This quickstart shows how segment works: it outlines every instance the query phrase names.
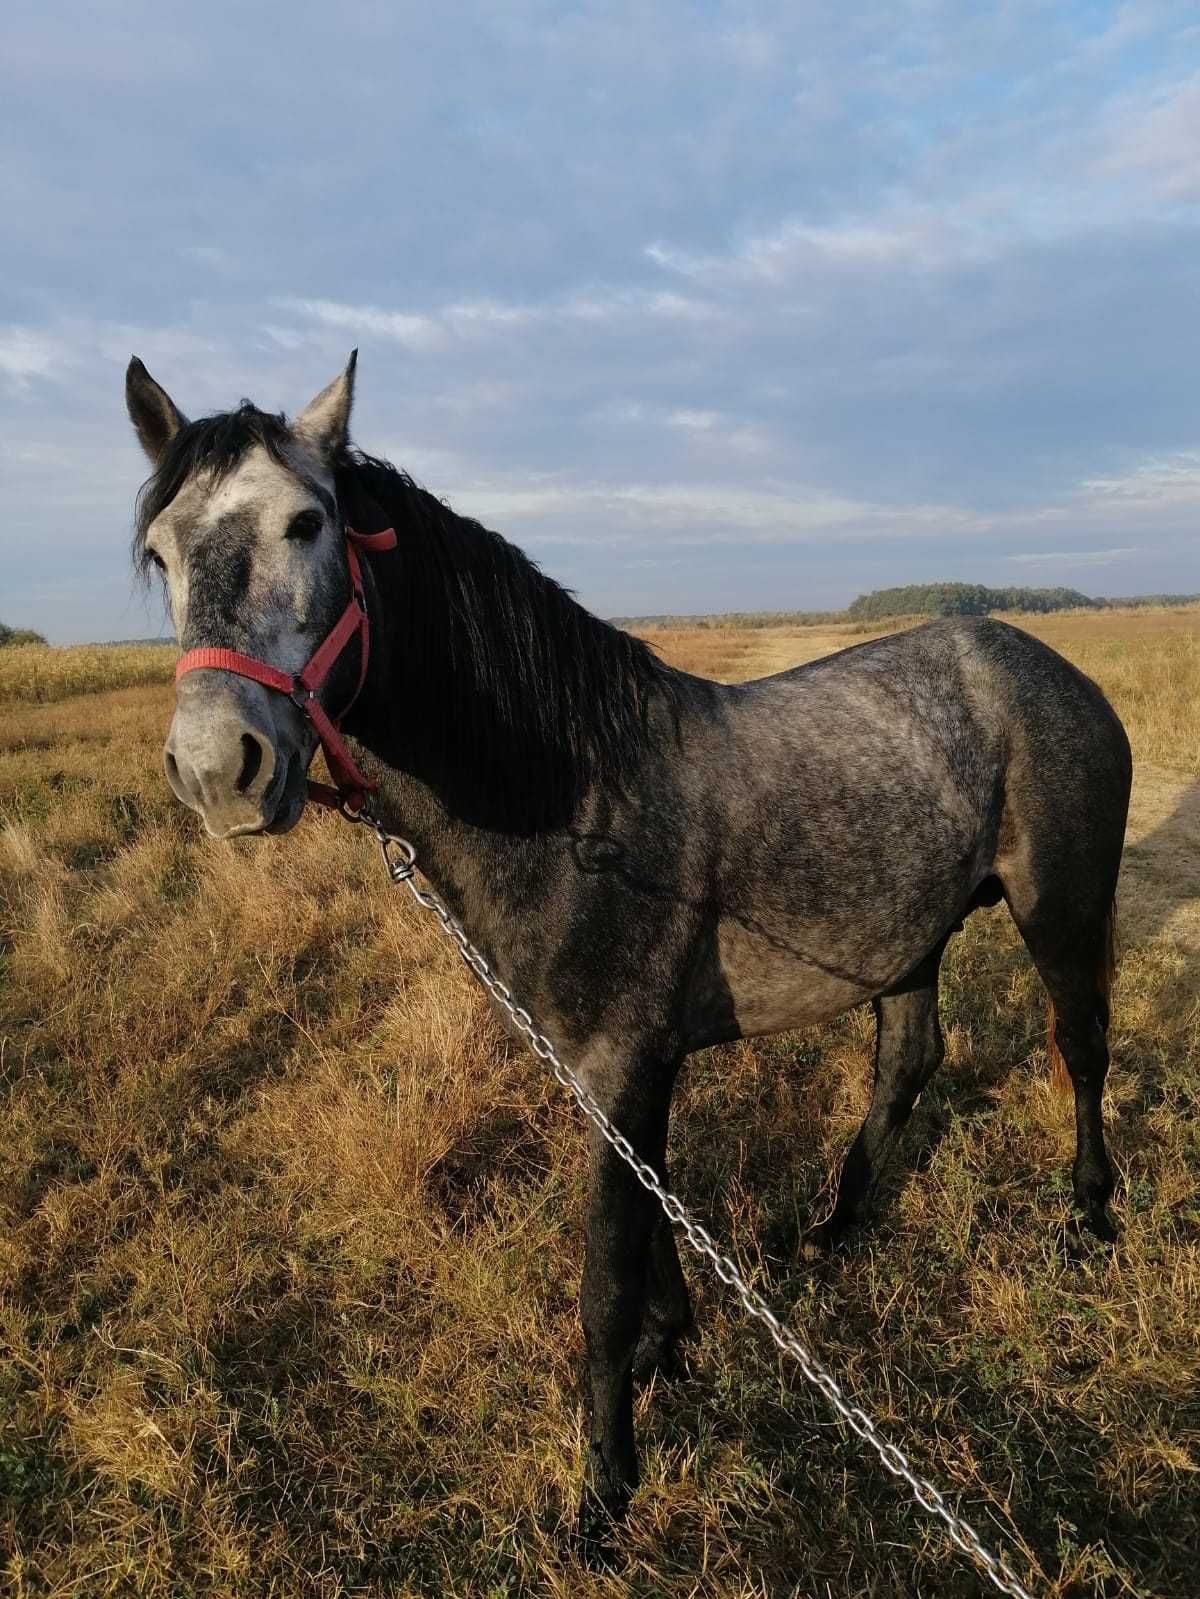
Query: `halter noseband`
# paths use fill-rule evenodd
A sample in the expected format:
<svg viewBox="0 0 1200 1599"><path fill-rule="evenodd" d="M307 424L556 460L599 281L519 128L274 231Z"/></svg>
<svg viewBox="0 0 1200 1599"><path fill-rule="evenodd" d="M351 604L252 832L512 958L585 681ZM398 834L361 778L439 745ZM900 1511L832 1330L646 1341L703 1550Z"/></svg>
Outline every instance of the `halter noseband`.
<svg viewBox="0 0 1200 1599"><path fill-rule="evenodd" d="M354 763L340 731L340 723L356 701L366 680L369 658L369 622L357 549L378 552L394 549L398 541L393 528L372 534L359 533L348 526L344 529L352 595L340 617L299 673L292 675L255 658L225 648L200 648L186 652L176 664L175 680L198 668L230 671L288 696L313 725L335 783L334 787L308 780L308 796L321 805L356 812L362 808L366 793L376 786ZM330 718L316 695L353 635L357 634L360 642L360 670L355 690L336 718Z"/></svg>

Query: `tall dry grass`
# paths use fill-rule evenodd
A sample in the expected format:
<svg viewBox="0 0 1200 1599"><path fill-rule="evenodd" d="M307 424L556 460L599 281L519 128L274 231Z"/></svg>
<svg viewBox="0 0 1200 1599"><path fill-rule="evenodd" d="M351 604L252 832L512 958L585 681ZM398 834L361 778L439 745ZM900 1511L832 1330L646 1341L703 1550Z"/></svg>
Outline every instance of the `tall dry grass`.
<svg viewBox="0 0 1200 1599"><path fill-rule="evenodd" d="M65 647L30 644L0 648L0 705L28 702L47 702L112 688L171 681L178 652L171 644L82 645Z"/></svg>
<svg viewBox="0 0 1200 1599"><path fill-rule="evenodd" d="M13 1594L62 1596L663 1595L964 1595L983 1591L882 1472L860 1458L714 1283L690 1268L701 1325L685 1377L638 1400L646 1467L620 1571L585 1572L564 1540L578 1486L579 1247L586 1177L581 1129L537 1062L511 1045L446 947L386 883L368 840L324 815L287 837L214 845L168 796L157 766L170 693L151 686L8 710L0 735L0 1569ZM680 1092L671 1148L677 1184L856 1395L1051 1596L1186 1594L1200 1537L1200 1119L1197 1115L1200 1005L1200 787L1193 780L1200 725L1194 630L1103 618L1037 620L1099 677L1128 715L1141 784L1123 892L1129 936L1115 991L1110 1113L1123 1239L1114 1254L1079 1243L1070 1230L1071 1117L1047 1092L1038 984L1002 910L977 914L951 948L942 1002L949 1063L925 1094L880 1216L837 1263L812 1271L794 1261L797 1233L825 1204L829 1173L867 1105L870 1015L697 1057ZM768 669L814 641L804 640L695 640L675 635L660 647L703 669Z"/></svg>

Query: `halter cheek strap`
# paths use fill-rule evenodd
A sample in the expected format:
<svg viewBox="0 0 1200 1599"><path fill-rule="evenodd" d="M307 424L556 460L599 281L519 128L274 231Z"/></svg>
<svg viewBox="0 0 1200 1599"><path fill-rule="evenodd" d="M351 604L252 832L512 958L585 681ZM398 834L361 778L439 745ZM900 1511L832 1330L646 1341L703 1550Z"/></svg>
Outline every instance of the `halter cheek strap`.
<svg viewBox="0 0 1200 1599"><path fill-rule="evenodd" d="M309 798L325 806L358 812L368 791L377 786L355 765L340 731L340 724L357 699L365 683L369 661L369 622L358 551L381 552L396 548L397 536L391 528L369 535L345 527L347 557L352 593L344 611L301 671L293 675L240 652L222 648L201 648L188 651L179 659L175 672L176 682L191 670L208 669L230 671L290 697L313 725L334 781L334 787L308 780ZM359 637L360 665L357 683L350 699L334 719L329 716L316 695L353 636Z"/></svg>

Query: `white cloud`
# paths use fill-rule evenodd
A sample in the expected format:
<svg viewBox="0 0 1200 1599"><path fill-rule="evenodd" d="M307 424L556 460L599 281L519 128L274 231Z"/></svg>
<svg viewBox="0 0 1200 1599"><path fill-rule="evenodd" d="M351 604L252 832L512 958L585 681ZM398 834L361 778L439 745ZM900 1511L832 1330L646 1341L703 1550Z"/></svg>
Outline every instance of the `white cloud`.
<svg viewBox="0 0 1200 1599"><path fill-rule="evenodd" d="M231 252L221 246L209 244L196 244L183 247L180 252L183 257L223 277L235 276L238 269L237 259Z"/></svg>
<svg viewBox="0 0 1200 1599"><path fill-rule="evenodd" d="M763 489L722 483L581 482L558 473L536 476L463 479L443 485L446 497L456 510L549 544L625 543L652 534L662 542L793 544L821 542L830 538L903 540L915 536L952 536L985 530L992 521L965 508L934 505L883 505L845 498L802 485Z"/></svg>
<svg viewBox="0 0 1200 1599"><path fill-rule="evenodd" d="M360 336L376 336L421 352L446 348L453 341L467 341L544 325L584 324L646 319L673 322L709 321L722 314L717 307L703 300L659 290L607 286L534 303L520 303L489 299L454 301L425 311L398 310L294 296L278 297L274 306L320 326L344 329ZM281 346L290 347L300 334L269 323L261 330Z"/></svg>
<svg viewBox="0 0 1200 1599"><path fill-rule="evenodd" d="M461 333L522 327L537 319L540 313L534 306L506 303L492 298L451 304L434 313L434 319Z"/></svg>
<svg viewBox="0 0 1200 1599"><path fill-rule="evenodd" d="M599 408L595 414L597 420L607 424L661 427L672 430L684 438L691 437L702 442L708 457L718 452L744 456L764 456L772 449L772 440L766 429L715 409L684 407L654 407L635 401L612 401Z"/></svg>
<svg viewBox="0 0 1200 1599"><path fill-rule="evenodd" d="M669 292L659 291L635 297L635 310L638 300L647 315L668 320L702 322L715 320L722 315L721 310L710 302Z"/></svg>
<svg viewBox="0 0 1200 1599"><path fill-rule="evenodd" d="M1151 458L1124 474L1085 480L1080 486L1080 493L1099 503L1108 503L1128 512L1137 509L1159 509L1171 506L1200 507L1200 450Z"/></svg>
<svg viewBox="0 0 1200 1599"><path fill-rule="evenodd" d="M429 404L432 409L459 418L469 418L503 411L518 403L521 392L517 384L506 379L482 377L474 380L469 380L457 386L443 389L430 395Z"/></svg>
<svg viewBox="0 0 1200 1599"><path fill-rule="evenodd" d="M1087 64L1115 55L1123 48L1145 36L1162 20L1161 7L1152 0L1125 0L1116 9L1115 14L1101 32L1088 38L1078 50L1076 60Z"/></svg>
<svg viewBox="0 0 1200 1599"><path fill-rule="evenodd" d="M665 420L669 425L691 431L713 431L725 420L719 411L684 408L678 408L667 413Z"/></svg>
<svg viewBox="0 0 1200 1599"><path fill-rule="evenodd" d="M1125 560L1139 551L1139 545L1110 549L1053 551L1047 552L1025 552L1011 555L1006 558L1011 562L1026 565L1063 565L1075 567L1101 567Z"/></svg>
<svg viewBox="0 0 1200 1599"><path fill-rule="evenodd" d="M1156 91L1148 100L1144 94L1132 93L1118 102L1112 114L1107 149L1098 164L1100 174L1148 179L1164 201L1179 203L1200 200L1200 72L1190 78Z"/></svg>
<svg viewBox="0 0 1200 1599"><path fill-rule="evenodd" d="M40 329L11 325L0 328L0 371L18 387L23 387L32 379L58 376L70 363L70 352L61 340Z"/></svg>
<svg viewBox="0 0 1200 1599"><path fill-rule="evenodd" d="M884 207L877 214L818 224L791 218L766 231L752 234L723 253L696 255L660 240L644 246L643 254L659 268L690 279L716 284L724 280L749 280L773 286L804 279L815 268L930 271L985 256L990 250L981 231L970 228L964 215L951 222L934 207Z"/></svg>
<svg viewBox="0 0 1200 1599"><path fill-rule="evenodd" d="M720 37L720 43L724 51L738 68L748 72L760 73L778 64L781 41L769 31L759 27L744 26L726 30Z"/></svg>
<svg viewBox="0 0 1200 1599"><path fill-rule="evenodd" d="M434 349L444 341L444 331L435 319L424 315L388 310L368 305L351 305L329 300L294 297L281 297L275 302L278 307L324 326L348 330L357 335L369 334L418 350Z"/></svg>

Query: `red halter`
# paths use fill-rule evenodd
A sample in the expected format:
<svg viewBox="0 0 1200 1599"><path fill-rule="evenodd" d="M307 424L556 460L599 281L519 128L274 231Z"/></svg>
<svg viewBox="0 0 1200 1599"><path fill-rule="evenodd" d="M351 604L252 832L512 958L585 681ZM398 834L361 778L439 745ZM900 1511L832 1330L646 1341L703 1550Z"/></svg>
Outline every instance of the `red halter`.
<svg viewBox="0 0 1200 1599"><path fill-rule="evenodd" d="M301 671L294 676L239 652L221 648L201 648L188 651L177 662L175 680L196 669L215 669L233 672L289 696L314 726L336 787L308 780L309 798L325 806L359 811L368 791L376 786L356 766L340 732L340 723L357 699L366 680L369 657L369 624L357 547L374 552L395 549L398 540L393 528L367 535L346 527L345 535L352 594L343 613ZM360 665L358 681L351 697L336 718L331 720L316 695L354 633L360 639Z"/></svg>

